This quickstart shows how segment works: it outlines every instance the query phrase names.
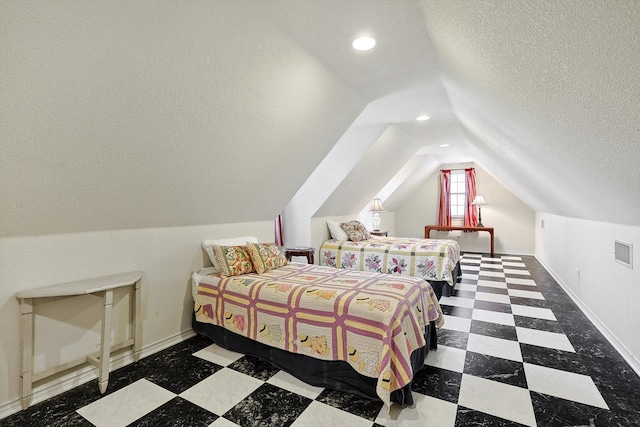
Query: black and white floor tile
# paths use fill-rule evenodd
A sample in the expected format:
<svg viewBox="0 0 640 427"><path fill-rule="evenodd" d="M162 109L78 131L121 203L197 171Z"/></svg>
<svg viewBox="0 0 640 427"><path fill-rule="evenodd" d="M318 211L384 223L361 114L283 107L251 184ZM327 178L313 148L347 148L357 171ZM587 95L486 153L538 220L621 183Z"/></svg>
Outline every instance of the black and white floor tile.
<svg viewBox="0 0 640 427"><path fill-rule="evenodd" d="M269 426L311 427L316 426L546 426L640 426L640 379L533 257L506 256L491 258L478 254L465 254L462 263L463 276L454 296L440 298L446 324L438 333L439 348L429 353L413 384L415 405L409 409L393 406L389 412L380 402L308 385L259 359L228 351L201 337L194 338L111 373L107 393L101 396L94 381L0 421L1 426L43 425L60 426Z"/></svg>

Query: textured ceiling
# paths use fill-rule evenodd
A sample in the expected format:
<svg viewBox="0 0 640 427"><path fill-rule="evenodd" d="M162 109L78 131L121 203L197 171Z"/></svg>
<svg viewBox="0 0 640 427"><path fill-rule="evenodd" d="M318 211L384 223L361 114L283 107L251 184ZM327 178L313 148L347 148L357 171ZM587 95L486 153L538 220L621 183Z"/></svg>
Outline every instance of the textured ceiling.
<svg viewBox="0 0 640 427"><path fill-rule="evenodd" d="M388 198L387 210L411 195L397 190L399 179L414 187L416 179L452 159L479 164L533 209L554 214L640 226L640 107L640 2L627 0L587 1L310 1L124 1L28 1L0 3L0 186L0 236L15 236L112 229L269 220L288 205L313 206L306 215L357 212L377 193ZM354 52L349 43L362 32L375 36L379 43L371 52ZM321 178L331 173L342 151L353 156L329 189ZM349 151L349 140L357 134L368 138ZM394 149L399 153L392 161L380 161L379 152L390 158ZM371 167L381 170L375 180L366 175ZM414 121L422 113L432 117L427 123Z"/></svg>

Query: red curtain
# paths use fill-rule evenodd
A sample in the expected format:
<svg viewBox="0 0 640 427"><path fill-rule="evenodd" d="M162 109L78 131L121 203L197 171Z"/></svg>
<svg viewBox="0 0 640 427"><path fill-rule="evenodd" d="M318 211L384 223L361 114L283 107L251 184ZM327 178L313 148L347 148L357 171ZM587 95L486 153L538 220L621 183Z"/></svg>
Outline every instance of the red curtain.
<svg viewBox="0 0 640 427"><path fill-rule="evenodd" d="M464 215L464 226L469 227L475 227L478 223L478 219L477 206L473 205L472 204L476 196L476 188L475 169L469 168L465 170L465 179L466 199Z"/></svg>
<svg viewBox="0 0 640 427"><path fill-rule="evenodd" d="M451 226L450 196L450 182L451 170L441 170L440 177L440 195L439 199L438 222L438 226Z"/></svg>
<svg viewBox="0 0 640 427"><path fill-rule="evenodd" d="M282 223L282 214L279 214L275 220L275 237L274 241L276 246L284 246L283 230Z"/></svg>

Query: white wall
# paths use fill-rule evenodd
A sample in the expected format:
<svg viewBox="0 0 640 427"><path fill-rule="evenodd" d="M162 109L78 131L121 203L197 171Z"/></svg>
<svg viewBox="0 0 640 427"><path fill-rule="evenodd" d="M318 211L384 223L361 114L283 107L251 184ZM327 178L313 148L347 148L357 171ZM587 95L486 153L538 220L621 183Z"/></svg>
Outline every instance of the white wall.
<svg viewBox="0 0 640 427"><path fill-rule="evenodd" d="M499 253L522 254L534 254L534 211L483 169L476 164L454 164L452 165L442 165L442 169L454 169L470 167L475 167L476 173L477 194L483 195L488 204L482 207L482 223L488 227L494 227L495 241L495 251ZM395 212L395 235L411 237L424 237L424 226L437 224L439 172L437 169ZM459 239L462 251L472 251L489 252L490 238L488 233L464 233L456 231L454 232L431 232L431 238L452 238Z"/></svg>
<svg viewBox="0 0 640 427"><path fill-rule="evenodd" d="M191 328L192 299L190 285L190 276L193 271L211 263L201 247L201 240L249 235L254 235L262 241L273 241L273 221L201 226L123 230L0 239L0 334L0 418L19 409L20 351L19 302L13 295L21 290L135 270L144 270L142 301L143 328L142 343L144 348L178 339ZM51 301L36 307L36 365L42 367L75 359L95 349L99 341L99 326L101 299L91 296ZM112 337L116 340L126 335L126 298L120 292L115 299L121 308L115 316L116 330ZM38 387L36 393L45 387Z"/></svg>
<svg viewBox="0 0 640 427"><path fill-rule="evenodd" d="M579 305L638 373L640 376L640 334L637 329L640 324L640 227L579 219L542 213L537 213L535 231L535 255L560 284ZM614 261L614 239L625 241L633 244L633 270Z"/></svg>

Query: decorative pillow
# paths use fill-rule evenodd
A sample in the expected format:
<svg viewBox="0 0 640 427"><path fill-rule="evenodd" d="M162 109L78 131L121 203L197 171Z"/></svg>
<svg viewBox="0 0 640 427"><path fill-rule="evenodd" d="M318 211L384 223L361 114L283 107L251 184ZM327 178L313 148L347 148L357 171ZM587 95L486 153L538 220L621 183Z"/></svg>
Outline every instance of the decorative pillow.
<svg viewBox="0 0 640 427"><path fill-rule="evenodd" d="M337 221L326 221L331 235L332 239L339 240L349 240L349 237L341 227L341 222Z"/></svg>
<svg viewBox="0 0 640 427"><path fill-rule="evenodd" d="M257 273L262 274L275 268L281 267L287 264L287 258L282 254L277 246L273 243L257 243L247 242L246 247Z"/></svg>
<svg viewBox="0 0 640 427"><path fill-rule="evenodd" d="M214 272L220 272L219 267L214 255L213 250L213 245L226 246L236 246L240 245L244 246L246 242L253 242L257 243L258 239L253 236L246 236L244 237L237 237L231 238L210 240L206 240L202 242L202 246L208 255L212 264L216 271Z"/></svg>
<svg viewBox="0 0 640 427"><path fill-rule="evenodd" d="M218 271L224 277L233 276L250 273L255 271L255 269L250 256L245 246L229 246L213 245L212 248Z"/></svg>
<svg viewBox="0 0 640 427"><path fill-rule="evenodd" d="M352 220L352 221L341 223L341 227L348 236L351 241L357 242L369 239L371 238L371 235L364 225L360 221L356 220Z"/></svg>

